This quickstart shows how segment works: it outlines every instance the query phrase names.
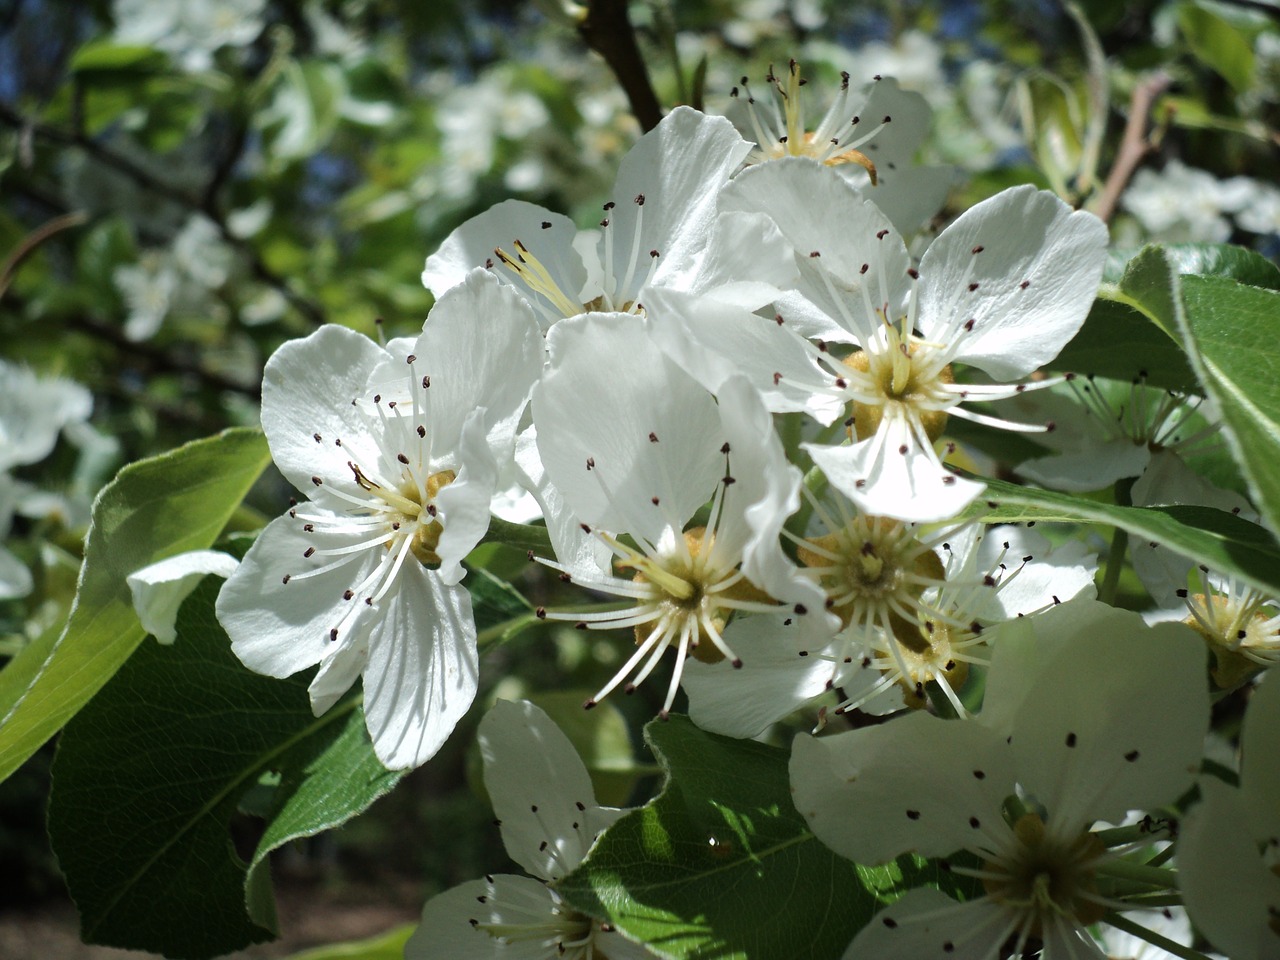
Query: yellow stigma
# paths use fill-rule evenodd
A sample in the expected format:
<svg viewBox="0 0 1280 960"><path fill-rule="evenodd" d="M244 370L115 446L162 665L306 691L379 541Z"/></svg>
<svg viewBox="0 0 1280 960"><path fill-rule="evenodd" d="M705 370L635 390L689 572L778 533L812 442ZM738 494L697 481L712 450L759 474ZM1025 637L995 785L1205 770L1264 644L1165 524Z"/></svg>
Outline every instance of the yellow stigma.
<svg viewBox="0 0 1280 960"><path fill-rule="evenodd" d="M876 434L890 404L913 408L931 443L943 435L948 418L947 409L936 409L942 404L950 405L953 401L939 386L955 383L950 364L940 367L930 359L931 350L913 341L892 324L883 327L889 342L884 349L856 351L842 361L845 366L868 379L883 399L880 403L870 404L854 401L851 434L856 440L864 440Z"/></svg>
<svg viewBox="0 0 1280 960"><path fill-rule="evenodd" d="M635 568L634 582L651 584L662 593L655 601L667 609L670 619L693 620L697 625L697 642L691 646L691 654L702 662L714 663L724 659L724 654L710 638L700 619L706 615L716 632L722 633L727 621L726 608L718 599L772 602L770 598L743 577L727 588L713 593L712 589L728 575L736 575L736 571L721 571L710 569L706 559L711 555L715 535L708 535L705 527L694 527L683 534L688 559L679 553L661 558L648 556L632 551L629 559L616 561L618 566ZM652 630L651 624L639 624L633 627L637 645L642 644Z"/></svg>

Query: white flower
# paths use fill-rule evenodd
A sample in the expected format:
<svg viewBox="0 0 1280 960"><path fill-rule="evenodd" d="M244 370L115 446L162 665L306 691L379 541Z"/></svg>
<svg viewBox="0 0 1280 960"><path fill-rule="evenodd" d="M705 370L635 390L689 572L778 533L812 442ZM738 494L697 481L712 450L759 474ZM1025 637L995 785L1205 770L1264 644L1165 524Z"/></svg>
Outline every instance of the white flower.
<svg viewBox="0 0 1280 960"><path fill-rule="evenodd" d="M772 723L832 689L842 692L835 714L857 709L877 715L924 703L925 686L935 682L962 715L966 712L954 692L966 679L970 664L987 662L985 633L990 627L1093 591L1094 559L1074 540L1053 552L1044 538L1026 528L969 524L926 530L888 519L855 515L844 508L837 519L819 508L829 533L799 543L800 558L825 586L828 608L840 616L844 628L829 644L809 646L788 642L775 617L758 617L730 628L726 635L743 658L744 667L730 676L715 675L700 663L689 664L684 679L692 719L707 730L733 736L755 736Z"/></svg>
<svg viewBox="0 0 1280 960"><path fill-rule="evenodd" d="M163 645L172 644L176 638L175 625L180 606L206 575L211 573L226 579L234 572L238 564L235 558L223 552L211 550L196 550L176 555L149 565L128 575L126 581L130 589L135 610L144 629Z"/></svg>
<svg viewBox="0 0 1280 960"><path fill-rule="evenodd" d="M78 383L59 377L40 376L27 368L0 360L0 470L7 470L15 466L35 463L47 457L53 450L60 432L72 424L87 420L92 410L92 397L88 390Z"/></svg>
<svg viewBox="0 0 1280 960"><path fill-rule="evenodd" d="M820 340L813 354L824 364L823 376L805 385L810 391L853 403L853 446L805 446L830 481L868 514L931 522L956 515L983 488L946 470L934 448L949 415L1013 429L1028 429L962 408L965 401L1014 397L1028 386L954 382L953 362L975 367L998 381L1023 377L1054 357L1080 327L1092 303L1105 259L1106 229L1096 217L1072 210L1051 194L1026 186L1008 190L968 210L933 242L915 271L903 244L881 212L830 171L803 158L764 164L744 171L722 192L722 209L766 212L795 250L802 276L798 290L777 297L779 338L790 331ZM842 360L831 355L829 341L853 343L859 350Z"/></svg>
<svg viewBox="0 0 1280 960"><path fill-rule="evenodd" d="M514 283L538 310L544 325L588 311L643 313L646 291L652 286L709 288L777 272L765 251L757 251L756 261L725 263L717 257L715 196L750 148L724 119L708 117L682 106L667 116L624 157L598 233L581 236L570 219L525 201L506 200L457 228L426 262L422 283L438 294L458 282L468 269L490 266L504 282ZM749 300L752 309L769 300L769 295Z"/></svg>
<svg viewBox="0 0 1280 960"><path fill-rule="evenodd" d="M733 613L789 611L790 616L825 629L821 590L801 577L779 548L781 524L799 506L799 471L787 464L766 409L741 377L726 382L717 401L666 357L646 334L644 322L622 314L592 314L558 323L547 337L551 363L531 402L539 451L548 476L577 520L611 548L618 567L636 572L632 580L555 565L583 586L632 600L626 609L592 614L543 614L597 629L634 628L638 650L587 705L603 697L631 674L630 690L650 674L668 646L675 647L677 663L662 712L670 709L687 654L740 662L723 638L724 627ZM706 523L690 528L691 518L710 500ZM619 539L625 534L634 539L635 548Z"/></svg>
<svg viewBox="0 0 1280 960"><path fill-rule="evenodd" d="M1022 462L1015 472L1049 489L1072 491L1098 490L1123 478L1141 476L1158 453L1171 450L1183 455L1203 450L1206 443L1219 440L1220 424L1207 416L1203 399L1149 386L1142 377L1131 383L1068 374L1058 386L1018 398L1023 419L1054 422L1054 430L1037 440L1055 453Z"/></svg>
<svg viewBox="0 0 1280 960"><path fill-rule="evenodd" d="M745 160L749 165L787 157L807 157L837 170L885 213L898 232L909 236L940 209L953 179L951 168L914 166L913 158L928 135L931 111L922 95L901 89L896 79L876 77L875 82L859 93L851 93L848 72L842 72L839 92L812 132L806 126L800 66L791 59L785 77L777 77L771 70L766 80L775 95L763 104L753 96L744 76L741 89L733 87L734 104L727 113L744 137L757 144Z"/></svg>
<svg viewBox="0 0 1280 960"><path fill-rule="evenodd" d="M319 662L310 690L316 715L328 709L363 672L365 713L379 758L390 767L416 766L433 755L474 697L477 667L474 626L460 560L478 543L488 526L490 500L496 491L498 461L510 457L515 427L541 363L542 344L533 315L517 297L479 270L437 304L415 343L394 342L389 351L344 328L329 326L279 349L264 370L262 423L280 472L310 497L267 526L220 593L216 610L238 656L253 670L282 678Z"/></svg>
<svg viewBox="0 0 1280 960"><path fill-rule="evenodd" d="M421 924L405 946L405 960L466 960L470 958L536 960L591 960L605 957L629 960L652 957L651 953L563 903L553 884L580 865L598 835L626 811L597 806L588 773L567 738L539 708L527 702L499 701L482 720L477 734L484 760L484 779L509 855L535 878L497 874L456 887L431 899L424 907Z"/></svg>
<svg viewBox="0 0 1280 960"><path fill-rule="evenodd" d="M14 555L8 550L0 545L0 600L9 600L23 597L30 593L33 587L33 580L29 569ZM20 485L4 472L0 472L0 543L8 538L15 506L20 496Z"/></svg>
<svg viewBox="0 0 1280 960"><path fill-rule="evenodd" d="M1280 877L1276 871L1280 849L1280 743L1276 743L1280 722L1280 684L1269 678L1256 687L1245 716L1241 745L1243 755L1239 789L1234 789L1216 779L1205 777L1200 782L1202 801L1189 811L1181 826L1177 854L1184 903L1195 924L1210 941L1234 960L1272 960L1280 955Z"/></svg>
<svg viewBox="0 0 1280 960"><path fill-rule="evenodd" d="M1231 223L1223 214L1231 199L1229 190L1224 193L1224 183L1205 171L1189 167L1171 158L1160 172L1147 167L1140 169L1121 198L1121 205L1141 223L1150 239L1171 242L1224 242L1232 235Z"/></svg>
<svg viewBox="0 0 1280 960"><path fill-rule="evenodd" d="M148 44L176 58L186 70L195 72L211 69L213 52L224 46L243 47L253 42L262 31L264 24L262 17L267 0L115 0L116 41L127 44Z"/></svg>
<svg viewBox="0 0 1280 960"><path fill-rule="evenodd" d="M796 805L817 837L837 852L862 864L881 863L909 850L923 857L948 856L964 849L980 860L979 869L950 864L953 872L981 879L985 894L961 905L935 891L915 890L874 917L849 946L846 958L989 957L1011 943L1014 956L1042 945L1047 959L1103 956L1087 930L1109 910L1127 906L1107 893L1107 867L1117 856L1091 828L1098 821L1120 823L1131 809L1147 810L1174 800L1192 784L1210 715L1201 652L1193 636L1176 624L1145 628L1138 615L1079 601L1017 622L1033 635L1006 648L1006 637L996 645L987 696L981 721L945 721L920 712L894 722L822 739L798 736L793 749L791 773Z"/></svg>

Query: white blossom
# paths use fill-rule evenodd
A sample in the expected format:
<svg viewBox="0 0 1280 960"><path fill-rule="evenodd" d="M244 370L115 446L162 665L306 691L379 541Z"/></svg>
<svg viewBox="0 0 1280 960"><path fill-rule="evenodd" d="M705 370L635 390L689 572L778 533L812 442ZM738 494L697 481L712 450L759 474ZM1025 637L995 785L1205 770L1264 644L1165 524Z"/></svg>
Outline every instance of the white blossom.
<svg viewBox="0 0 1280 960"><path fill-rule="evenodd" d="M396 342L387 350L344 328L329 326L277 350L264 371L262 422L277 467L308 498L268 525L220 593L216 610L238 656L255 671L282 678L318 662L321 667L310 687L313 709L320 715L363 673L365 713L379 758L390 767L416 766L432 756L470 704L476 689L475 630L460 561L485 535L500 460L511 457L515 428L541 362L542 347L535 320L524 303L479 270L438 302L416 342Z"/></svg>
<svg viewBox="0 0 1280 960"><path fill-rule="evenodd" d="M872 919L851 944L845 957L989 957L1012 941L1014 955L1043 946L1045 958L1103 957L1087 928L1124 903L1106 893L1107 866L1124 852L1111 850L1091 828L1099 821L1120 823L1131 809L1147 810L1175 800L1194 780L1210 715L1201 654L1195 639L1180 625L1145 626L1137 615L1078 600L1017 623L1029 634L1017 643L997 643L980 721L945 721L920 712L888 724L817 739L801 735L794 743L790 774L797 807L822 842L859 863L880 863L908 851L925 857L948 856L965 849L982 863L975 869L951 863L951 871L981 879L984 894L960 904L933 890L914 890Z"/></svg>
<svg viewBox="0 0 1280 960"><path fill-rule="evenodd" d="M499 701L482 720L477 734L484 762L484 780L509 855L534 877L494 875L456 887L431 899L424 907L421 924L405 946L405 960L591 960L605 957L632 960L652 957L648 950L565 904L554 884L582 862L598 835L627 811L597 805L588 773L568 739L541 709L527 702Z"/></svg>

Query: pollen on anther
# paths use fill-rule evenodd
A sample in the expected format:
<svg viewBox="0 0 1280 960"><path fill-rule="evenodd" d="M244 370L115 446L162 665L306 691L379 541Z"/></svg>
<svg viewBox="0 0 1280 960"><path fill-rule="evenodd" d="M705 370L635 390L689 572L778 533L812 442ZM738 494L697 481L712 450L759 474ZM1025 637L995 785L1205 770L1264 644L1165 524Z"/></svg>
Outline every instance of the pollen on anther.
<svg viewBox="0 0 1280 960"><path fill-rule="evenodd" d="M552 223L549 221L542 221L540 225L542 230L548 229L552 227Z"/></svg>
<svg viewBox="0 0 1280 960"><path fill-rule="evenodd" d="M355 593L350 589L346 589L343 593L343 599L348 601L352 599Z"/></svg>
<svg viewBox="0 0 1280 960"><path fill-rule="evenodd" d="M651 443L655 443L659 442L656 433L651 431L648 435L648 438Z"/></svg>
<svg viewBox="0 0 1280 960"><path fill-rule="evenodd" d="M318 432L313 434L313 439L318 443L322 441L322 437Z"/></svg>
<svg viewBox="0 0 1280 960"><path fill-rule="evenodd" d="M416 355L412 354L409 354L406 359L406 363L412 365L417 359Z"/></svg>
<svg viewBox="0 0 1280 960"><path fill-rule="evenodd" d="M404 465L408 465L410 461L408 457L403 453L397 453L397 460Z"/></svg>
<svg viewBox="0 0 1280 960"><path fill-rule="evenodd" d="M335 642L337 640L339 632L337 628L332 628L329 633L329 638L331 642Z"/></svg>

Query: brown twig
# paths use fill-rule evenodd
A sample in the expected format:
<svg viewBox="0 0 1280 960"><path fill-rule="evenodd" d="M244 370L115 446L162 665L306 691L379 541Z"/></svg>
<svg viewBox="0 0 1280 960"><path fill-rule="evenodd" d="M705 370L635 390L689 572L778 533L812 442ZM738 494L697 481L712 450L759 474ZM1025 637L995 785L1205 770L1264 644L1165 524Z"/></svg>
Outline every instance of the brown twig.
<svg viewBox="0 0 1280 960"><path fill-rule="evenodd" d="M285 279L274 272L262 259L258 252L231 231L224 217L209 198L196 197L158 178L134 161L86 135L30 121L6 104L0 103L0 120L28 136L33 136L60 145L77 147L100 162L126 175L144 189L191 211L204 214L216 226L223 241L243 256L255 278L279 291L300 313L317 326L326 322L324 310L319 304L294 290Z"/></svg>
<svg viewBox="0 0 1280 960"><path fill-rule="evenodd" d="M579 32L588 46L602 56L619 82L642 129L647 132L657 126L662 117L662 112L637 43L634 29L629 19L626 0L591 0L586 15L579 24Z"/></svg>
<svg viewBox="0 0 1280 960"><path fill-rule="evenodd" d="M63 230L84 224L88 218L87 212L78 210L59 215L41 225L26 236L0 266L0 300L4 296L20 263L48 238Z"/></svg>
<svg viewBox="0 0 1280 960"><path fill-rule="evenodd" d="M1171 81L1167 74L1157 73L1137 85L1131 94L1128 117L1117 156L1101 191L1093 205L1093 212L1106 223L1114 215L1120 196L1139 165L1154 148L1147 136L1148 119L1154 99L1167 88Z"/></svg>

